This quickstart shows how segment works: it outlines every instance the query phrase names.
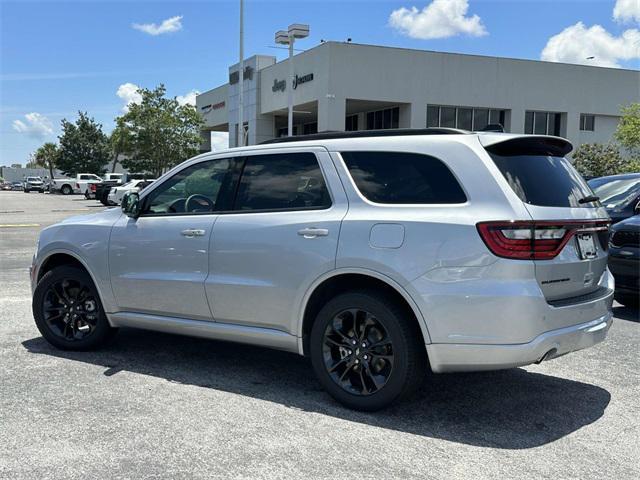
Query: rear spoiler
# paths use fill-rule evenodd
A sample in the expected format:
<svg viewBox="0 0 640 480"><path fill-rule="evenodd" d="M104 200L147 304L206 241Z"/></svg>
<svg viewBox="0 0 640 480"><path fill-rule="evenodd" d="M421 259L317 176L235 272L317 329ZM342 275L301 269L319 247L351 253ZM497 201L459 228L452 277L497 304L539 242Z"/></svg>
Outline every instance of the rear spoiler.
<svg viewBox="0 0 640 480"><path fill-rule="evenodd" d="M494 154L502 156L533 155L565 156L573 150L572 144L567 140L563 138L551 136L523 135L517 135L483 134L479 136L480 142L487 151Z"/></svg>

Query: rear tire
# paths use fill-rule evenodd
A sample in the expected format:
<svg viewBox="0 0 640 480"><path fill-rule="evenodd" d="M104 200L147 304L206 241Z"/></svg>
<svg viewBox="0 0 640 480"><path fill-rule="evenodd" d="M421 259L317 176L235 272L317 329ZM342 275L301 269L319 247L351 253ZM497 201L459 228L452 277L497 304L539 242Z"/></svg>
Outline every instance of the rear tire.
<svg viewBox="0 0 640 480"><path fill-rule="evenodd" d="M366 411L379 410L409 396L419 388L424 379L428 361L419 328L409 312L392 299L371 290L359 290L338 295L329 301L318 314L313 325L310 337L310 357L317 378L332 397L349 408Z"/></svg>
<svg viewBox="0 0 640 480"><path fill-rule="evenodd" d="M26 189L24 189L24 193L30 193L30 190Z"/></svg>
<svg viewBox="0 0 640 480"><path fill-rule="evenodd" d="M37 285L33 297L32 308L36 326L44 338L51 344L59 349L68 350L84 351L96 349L103 345L113 337L118 330L110 326L102 306L98 292L90 276L85 270L70 266L58 266L43 275Z"/></svg>

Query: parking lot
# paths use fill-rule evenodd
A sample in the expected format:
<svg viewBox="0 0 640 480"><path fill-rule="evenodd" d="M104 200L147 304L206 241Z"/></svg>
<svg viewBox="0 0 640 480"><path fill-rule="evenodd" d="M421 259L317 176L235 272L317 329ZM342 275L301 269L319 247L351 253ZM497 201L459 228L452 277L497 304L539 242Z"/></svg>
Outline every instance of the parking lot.
<svg viewBox="0 0 640 480"><path fill-rule="evenodd" d="M349 411L332 400L315 380L308 360L292 354L239 345L122 328L114 344L99 352L75 353L55 350L42 339L32 320L28 270L39 230L66 217L103 210L98 202L74 196L0 191L0 477L10 479L33 478L423 478L640 478L640 322L637 312L615 304L615 320L606 343L543 364L498 372L431 376L415 399L373 414Z"/></svg>

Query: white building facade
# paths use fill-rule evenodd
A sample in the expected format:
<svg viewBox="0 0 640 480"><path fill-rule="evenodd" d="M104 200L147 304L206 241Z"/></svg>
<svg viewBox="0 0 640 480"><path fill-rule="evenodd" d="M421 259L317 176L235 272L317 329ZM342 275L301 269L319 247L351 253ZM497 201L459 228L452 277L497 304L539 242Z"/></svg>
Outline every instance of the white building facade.
<svg viewBox="0 0 640 480"><path fill-rule="evenodd" d="M445 53L327 41L294 57L295 82L288 82L288 59L277 63L275 57L258 55L244 61L244 100L245 144L251 145L287 134L287 88L294 89L294 135L327 131L364 130L390 128L454 127L470 130L481 130L489 124L501 123L507 132L558 135L569 139L575 146L585 143L606 143L611 141L620 117L620 107L640 100L640 71L491 57ZM229 67L229 83L203 93L196 98L196 108L204 117L202 151L211 150L210 131L229 131L229 147L238 146L239 73L237 64Z"/></svg>

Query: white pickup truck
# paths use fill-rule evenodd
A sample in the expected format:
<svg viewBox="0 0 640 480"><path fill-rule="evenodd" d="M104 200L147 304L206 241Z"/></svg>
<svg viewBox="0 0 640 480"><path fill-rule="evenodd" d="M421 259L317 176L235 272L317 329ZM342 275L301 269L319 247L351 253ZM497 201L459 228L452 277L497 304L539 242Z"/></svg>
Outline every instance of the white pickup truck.
<svg viewBox="0 0 640 480"><path fill-rule="evenodd" d="M102 178L96 175L87 173L81 173L76 175L75 179L73 178L59 178L51 180L51 191L58 191L64 195L68 195L74 193L82 193L88 198L91 193L89 185L93 183L99 183L103 181Z"/></svg>

